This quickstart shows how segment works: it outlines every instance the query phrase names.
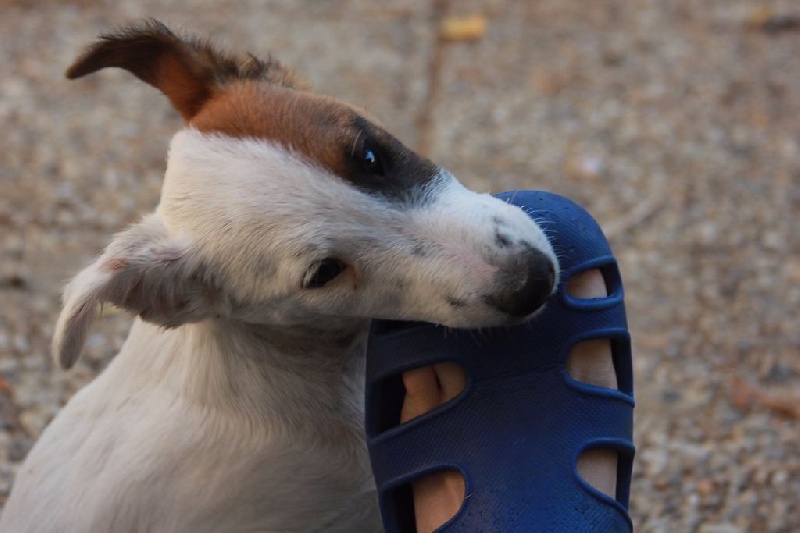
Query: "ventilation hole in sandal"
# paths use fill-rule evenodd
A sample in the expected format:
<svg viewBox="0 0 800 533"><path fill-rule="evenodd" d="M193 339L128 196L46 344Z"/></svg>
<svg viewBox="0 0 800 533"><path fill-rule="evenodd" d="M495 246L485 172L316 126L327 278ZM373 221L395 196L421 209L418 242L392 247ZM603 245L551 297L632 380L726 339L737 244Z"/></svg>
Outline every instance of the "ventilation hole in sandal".
<svg viewBox="0 0 800 533"><path fill-rule="evenodd" d="M626 336L612 337L610 340L611 344L612 356L617 382L617 389L621 392L633 397L633 377L632 358L631 343L630 336Z"/></svg>
<svg viewBox="0 0 800 533"><path fill-rule="evenodd" d="M394 427L399 425L405 391L401 375L395 375L379 381L369 388L369 404L373 407L367 412L366 421L366 432L369 437L374 437Z"/></svg>
<svg viewBox="0 0 800 533"><path fill-rule="evenodd" d="M367 431L370 436L375 436L401 424L442 406L459 396L466 386L467 376L463 367L456 362L443 362L408 370L382 380L372 391L371 404L380 407L372 410L367 419Z"/></svg>
<svg viewBox="0 0 800 533"><path fill-rule="evenodd" d="M601 444L589 447L580 454L577 463L577 471L581 478L589 485L600 492L614 499L625 508L628 509L634 450L631 445L619 444Z"/></svg>
<svg viewBox="0 0 800 533"><path fill-rule="evenodd" d="M566 368L570 377L576 381L602 387L618 390L628 395L633 395L633 383L630 340L627 336L613 336L609 338L600 338L584 340L573 346L567 359Z"/></svg>
<svg viewBox="0 0 800 533"><path fill-rule="evenodd" d="M412 488L410 484L405 484L389 490L386 495L385 500L384 511L386 515L384 519L388 522L396 525L396 531L399 533L417 533L414 511L414 498Z"/></svg>
<svg viewBox="0 0 800 533"><path fill-rule="evenodd" d="M466 373L463 367L457 363L451 362L442 362L426 367L410 370L403 373L403 382L405 389L404 404L401 413L401 423L409 421L449 402L459 395L464 389L466 385Z"/></svg>
<svg viewBox="0 0 800 533"><path fill-rule="evenodd" d="M566 288L569 295L575 298L582 299L595 299L608 297L609 293L602 272L598 269L592 269L586 271L580 272L572 276L569 280Z"/></svg>
<svg viewBox="0 0 800 533"><path fill-rule="evenodd" d="M584 271L576 273L568 280L566 288L567 294L572 297L578 299L599 299L617 296L621 290L621 278L617 265L614 263L606 264Z"/></svg>
<svg viewBox="0 0 800 533"><path fill-rule="evenodd" d="M606 388L618 389L618 380L613 357L613 353L610 340L606 338L584 340L574 346L569 354L566 365L568 374L576 381Z"/></svg>
<svg viewBox="0 0 800 533"><path fill-rule="evenodd" d="M625 447L617 450L618 455L617 468L617 480L616 495L615 499L627 510L629 505L630 488L632 477L632 473L634 454L634 447Z"/></svg>
<svg viewBox="0 0 800 533"><path fill-rule="evenodd" d="M453 518L459 511L465 499L465 479L460 471L448 469L423 475L387 492L386 501L390 521L398 525L399 533L431 533Z"/></svg>
<svg viewBox="0 0 800 533"><path fill-rule="evenodd" d="M618 468L619 456L617 451L611 448L597 447L584 450L579 457L577 463L577 470L582 479L588 484L597 490L612 498L616 499L618 481Z"/></svg>

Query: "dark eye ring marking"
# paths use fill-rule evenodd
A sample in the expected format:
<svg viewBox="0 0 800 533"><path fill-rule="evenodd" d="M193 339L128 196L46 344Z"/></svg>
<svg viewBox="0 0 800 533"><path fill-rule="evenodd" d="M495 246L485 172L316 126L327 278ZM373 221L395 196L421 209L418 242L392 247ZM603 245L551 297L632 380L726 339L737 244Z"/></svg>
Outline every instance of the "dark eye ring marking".
<svg viewBox="0 0 800 533"><path fill-rule="evenodd" d="M349 123L345 124L341 134L350 138L345 150L341 176L363 191L391 201L397 201L409 204L423 204L429 197L426 192L426 187L440 175L440 169L430 161L413 152L391 135L361 116L355 115Z"/></svg>

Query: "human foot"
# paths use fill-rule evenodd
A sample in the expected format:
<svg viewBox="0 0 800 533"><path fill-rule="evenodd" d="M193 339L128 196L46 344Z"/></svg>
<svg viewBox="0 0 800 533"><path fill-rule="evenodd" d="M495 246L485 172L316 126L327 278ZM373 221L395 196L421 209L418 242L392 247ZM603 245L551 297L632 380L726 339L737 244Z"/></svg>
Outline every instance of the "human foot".
<svg viewBox="0 0 800 533"><path fill-rule="evenodd" d="M403 373L405 393L400 423L406 422L443 404L457 396L466 385L466 376L462 367L454 363L441 363L415 369ZM465 484L462 475L452 470L428 475L412 482L414 508L418 533L430 533L452 518L461 506L465 495ZM610 342L606 339L596 339L582 342L573 347L567 360L567 371L573 379L598 386L617 389L617 380L613 362ZM579 457L577 468L581 476L591 485L612 498L615 494L617 479L617 452L601 448L585 450ZM605 298L609 295L600 270L592 269L574 276L567 286L567 291L571 296L581 299Z"/></svg>

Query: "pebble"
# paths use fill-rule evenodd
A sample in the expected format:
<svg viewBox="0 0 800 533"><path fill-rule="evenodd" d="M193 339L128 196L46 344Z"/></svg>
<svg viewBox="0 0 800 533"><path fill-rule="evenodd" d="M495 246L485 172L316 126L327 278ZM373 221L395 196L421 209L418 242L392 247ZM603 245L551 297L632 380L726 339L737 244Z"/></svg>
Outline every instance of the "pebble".
<svg viewBox="0 0 800 533"><path fill-rule="evenodd" d="M705 524L699 527L698 533L746 533L744 529L734 524L726 523L721 523L717 524Z"/></svg>

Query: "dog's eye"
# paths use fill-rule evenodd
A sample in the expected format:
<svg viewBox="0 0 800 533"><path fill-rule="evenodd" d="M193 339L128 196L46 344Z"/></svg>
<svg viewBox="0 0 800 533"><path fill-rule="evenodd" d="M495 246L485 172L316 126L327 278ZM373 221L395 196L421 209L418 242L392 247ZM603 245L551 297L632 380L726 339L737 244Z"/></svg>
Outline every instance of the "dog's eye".
<svg viewBox="0 0 800 533"><path fill-rule="evenodd" d="M304 277L302 284L303 288L318 288L322 287L337 277L340 273L346 269L346 264L335 258L326 258L312 264Z"/></svg>
<svg viewBox="0 0 800 533"><path fill-rule="evenodd" d="M379 166L379 162L377 156L374 151L374 150L367 148L364 152L363 156L365 165L368 169L374 170Z"/></svg>
<svg viewBox="0 0 800 533"><path fill-rule="evenodd" d="M379 176L384 176L386 171L385 166L386 161L378 147L370 143L366 143L360 151L359 162L364 171L369 174Z"/></svg>

